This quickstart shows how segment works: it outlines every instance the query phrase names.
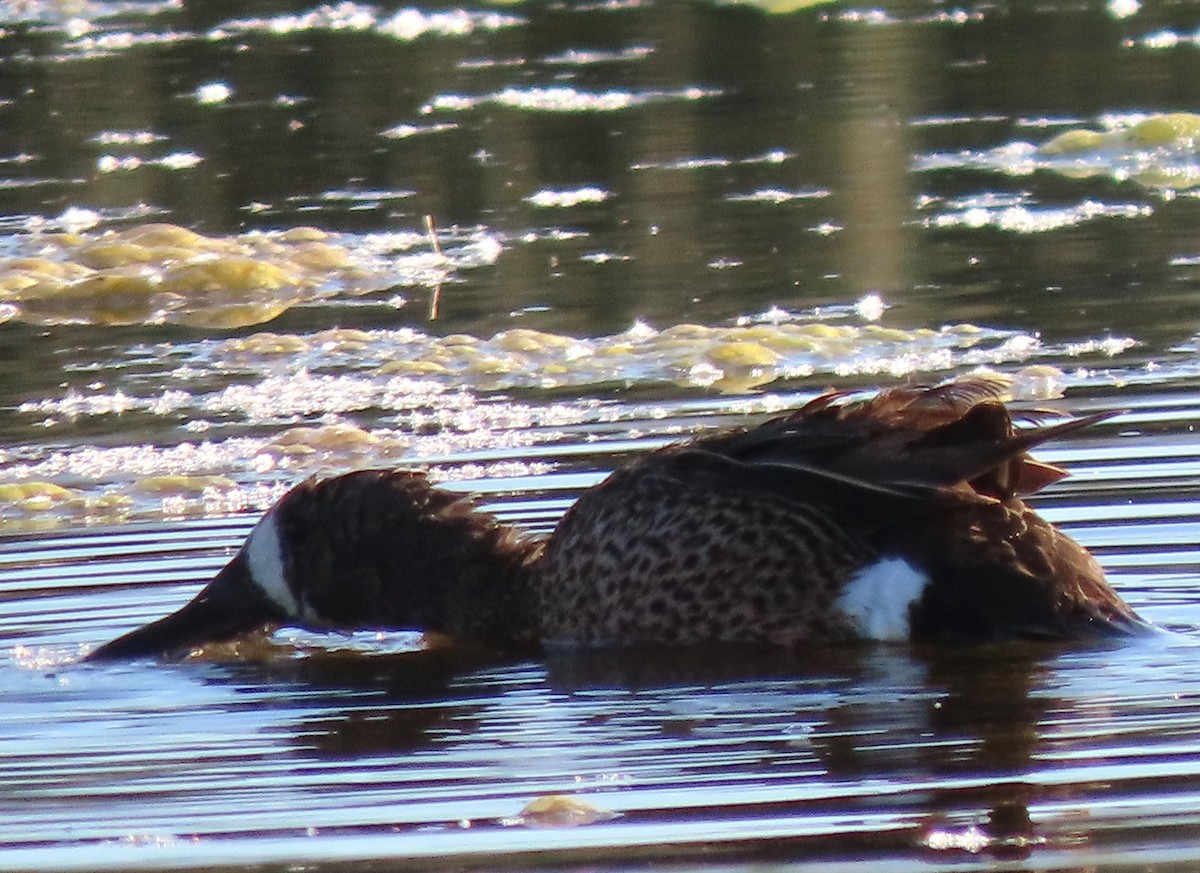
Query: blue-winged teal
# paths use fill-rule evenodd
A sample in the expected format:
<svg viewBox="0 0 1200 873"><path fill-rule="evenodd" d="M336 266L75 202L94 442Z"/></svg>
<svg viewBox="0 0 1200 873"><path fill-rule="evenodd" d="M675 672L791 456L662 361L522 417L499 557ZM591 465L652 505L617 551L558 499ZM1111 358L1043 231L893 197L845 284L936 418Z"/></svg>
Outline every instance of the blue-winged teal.
<svg viewBox="0 0 1200 873"><path fill-rule="evenodd" d="M99 647L91 658L127 657L158 653L227 638L266 623L290 623L321 629L412 628L503 647L752 641L789 645L807 641L1041 638L1072 639L1132 633L1146 626L1111 588L1091 554L1032 511L1021 498L1067 474L1028 455L1028 448L1107 417L1103 414L1015 431L998 380L975 377L933 388L895 388L862 402L830 392L793 413L754 427L705 436L644 455L585 493L546 539L524 534L475 509L471 500L430 486L419 472L362 471L296 486L262 518L238 554L193 601L174 614Z"/></svg>

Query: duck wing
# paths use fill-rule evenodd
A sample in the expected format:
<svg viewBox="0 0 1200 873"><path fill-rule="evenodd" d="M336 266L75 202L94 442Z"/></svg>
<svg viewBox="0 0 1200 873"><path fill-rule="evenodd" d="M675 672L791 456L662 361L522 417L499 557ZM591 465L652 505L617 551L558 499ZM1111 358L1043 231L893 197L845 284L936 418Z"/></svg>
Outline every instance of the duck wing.
<svg viewBox="0 0 1200 873"><path fill-rule="evenodd" d="M1035 446L1112 417L1117 412L1104 412L1059 423L1015 429L1010 411L997 396L997 380L981 377L931 389L902 388L883 392L868 401L848 402L839 394L823 395L794 413L772 420L754 429L698 440L692 446L747 464L779 468L790 467L809 473L819 472L903 493L927 492L967 483L979 494L1001 500L1032 493L1067 475L1064 469L1034 459L1027 453Z"/></svg>
<svg viewBox="0 0 1200 873"><path fill-rule="evenodd" d="M799 507L818 509L860 535L872 535L893 524L896 518L921 512L931 493L869 481L816 464L807 464L793 458L781 460L766 459L744 460L696 447L685 447L657 456L654 467L656 475L703 488L710 493L739 492L757 494L771 494Z"/></svg>

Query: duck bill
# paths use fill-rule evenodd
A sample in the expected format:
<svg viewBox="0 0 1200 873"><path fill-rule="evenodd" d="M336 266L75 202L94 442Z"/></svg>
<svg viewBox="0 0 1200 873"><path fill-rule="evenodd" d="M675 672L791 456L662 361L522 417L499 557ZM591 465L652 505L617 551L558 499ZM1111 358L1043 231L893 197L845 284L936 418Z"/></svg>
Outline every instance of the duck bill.
<svg viewBox="0 0 1200 873"><path fill-rule="evenodd" d="M207 643L227 640L278 617L270 603L253 583L244 553L239 553L195 598L175 613L130 632L99 647L86 656L85 661L124 659L159 655Z"/></svg>

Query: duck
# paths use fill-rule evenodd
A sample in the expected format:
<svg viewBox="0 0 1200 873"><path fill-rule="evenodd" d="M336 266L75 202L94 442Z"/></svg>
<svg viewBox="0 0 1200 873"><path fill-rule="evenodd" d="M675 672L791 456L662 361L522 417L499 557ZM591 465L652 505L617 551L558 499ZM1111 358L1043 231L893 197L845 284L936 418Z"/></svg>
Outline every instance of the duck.
<svg viewBox="0 0 1200 873"><path fill-rule="evenodd" d="M94 661L170 655L239 636L257 628L287 625L326 631L408 629L459 642L510 650L648 645L679 646L728 642L791 647L834 643L1035 640L1079 641L1132 636L1150 627L1111 586L1093 555L1031 508L1025 499L1067 475L1066 469L1035 459L1030 449L1111 418L1110 411L1055 422L1046 411L1025 413L1029 425L1015 426L1003 378L978 374L934 386L894 387L866 397L831 391L764 423L705 434L643 454L583 493L548 536L524 532L479 509L472 497L437 487L419 470L371 469L304 481L288 492L259 520L238 552L192 600L176 612L99 646L86 657Z"/></svg>

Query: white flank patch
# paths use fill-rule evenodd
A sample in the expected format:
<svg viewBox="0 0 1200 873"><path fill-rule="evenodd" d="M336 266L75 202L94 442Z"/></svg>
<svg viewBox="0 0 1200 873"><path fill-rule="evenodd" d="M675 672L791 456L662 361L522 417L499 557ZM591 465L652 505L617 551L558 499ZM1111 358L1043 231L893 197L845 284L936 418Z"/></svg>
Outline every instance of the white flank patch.
<svg viewBox="0 0 1200 873"><path fill-rule="evenodd" d="M251 578L264 594L284 611L290 617L300 617L300 605L288 585L279 532L273 513L268 513L258 523L252 531L244 547Z"/></svg>
<svg viewBox="0 0 1200 873"><path fill-rule="evenodd" d="M919 600L930 581L928 576L900 558L891 557L882 559L862 569L846 584L836 604L849 620L861 638L884 641L906 641L910 635L910 607Z"/></svg>

